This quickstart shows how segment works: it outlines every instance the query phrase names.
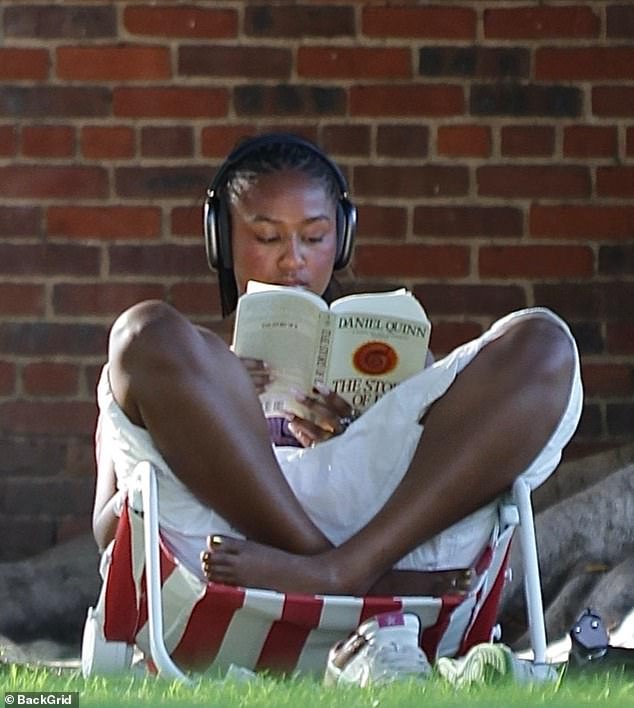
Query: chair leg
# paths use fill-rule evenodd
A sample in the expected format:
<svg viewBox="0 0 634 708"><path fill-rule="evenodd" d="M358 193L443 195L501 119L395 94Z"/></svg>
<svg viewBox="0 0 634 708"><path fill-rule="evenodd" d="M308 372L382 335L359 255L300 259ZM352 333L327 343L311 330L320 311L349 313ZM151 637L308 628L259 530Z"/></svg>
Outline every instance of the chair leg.
<svg viewBox="0 0 634 708"><path fill-rule="evenodd" d="M128 670L132 663L134 647L123 642L111 641L106 640L103 635L101 623L98 615L94 608L89 607L82 640L81 659L82 673L84 677L118 674Z"/></svg>
<svg viewBox="0 0 634 708"><path fill-rule="evenodd" d="M534 662L540 664L546 662L546 636L543 604L533 511L531 501L531 490L528 484L520 478L513 484L513 495L518 506L520 522L519 531L522 548L524 584L529 631L534 657Z"/></svg>
<svg viewBox="0 0 634 708"><path fill-rule="evenodd" d="M155 471L151 463L145 461L136 466L140 475L144 515L143 519L146 568L146 577L150 650L153 662L162 676L172 679L176 679L184 683L191 684L192 680L182 672L171 658L164 643L163 626L163 615L160 573L160 563L158 517L158 495Z"/></svg>

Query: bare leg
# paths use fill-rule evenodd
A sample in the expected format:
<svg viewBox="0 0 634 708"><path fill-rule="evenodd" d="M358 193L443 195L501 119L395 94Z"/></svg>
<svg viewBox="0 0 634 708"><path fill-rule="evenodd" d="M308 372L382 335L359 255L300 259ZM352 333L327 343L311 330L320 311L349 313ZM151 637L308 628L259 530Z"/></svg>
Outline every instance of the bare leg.
<svg viewBox="0 0 634 708"><path fill-rule="evenodd" d="M299 553L315 553L331 546L307 517L283 476L272 451L267 428L255 390L245 369L220 338L208 332L204 333L170 307L160 302L144 302L130 309L117 320L111 333L109 359L110 382L115 398L131 421L146 428L171 469L202 502L214 509L245 535L267 544Z"/></svg>
<svg viewBox="0 0 634 708"><path fill-rule="evenodd" d="M560 419L568 400L573 372L573 350L565 334L554 322L538 317L515 322L503 336L487 345L461 373L447 393L432 406L425 417L425 430L405 477L385 506L369 524L341 546L312 557L295 557L277 550L251 546L248 542L225 541L212 545L206 560L210 579L244 585L256 585L291 591L364 593L406 553L496 497L510 486L544 446Z"/></svg>

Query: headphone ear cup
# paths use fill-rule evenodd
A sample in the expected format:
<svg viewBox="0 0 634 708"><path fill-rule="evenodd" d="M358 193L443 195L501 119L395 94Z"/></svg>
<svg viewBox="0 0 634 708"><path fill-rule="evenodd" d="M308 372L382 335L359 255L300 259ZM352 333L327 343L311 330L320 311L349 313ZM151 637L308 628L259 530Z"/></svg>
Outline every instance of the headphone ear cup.
<svg viewBox="0 0 634 708"><path fill-rule="evenodd" d="M218 199L214 194L210 194L205 200L203 214L203 226L207 259L210 269L232 268L232 261L230 231L230 219L229 212L223 201Z"/></svg>
<svg viewBox="0 0 634 708"><path fill-rule="evenodd" d="M334 270L340 270L346 267L349 263L351 258L356 228L357 214L356 208L348 198L344 197L339 202L337 208L337 252L334 264Z"/></svg>
<svg viewBox="0 0 634 708"><path fill-rule="evenodd" d="M232 269L233 265L231 235L231 225L230 212L225 200L218 199L218 207L216 211L216 246L217 250L219 267L227 269Z"/></svg>
<svg viewBox="0 0 634 708"><path fill-rule="evenodd" d="M218 250L216 222L216 198L209 193L204 203L203 214L203 229L207 261L210 268L214 270L218 268L219 257Z"/></svg>

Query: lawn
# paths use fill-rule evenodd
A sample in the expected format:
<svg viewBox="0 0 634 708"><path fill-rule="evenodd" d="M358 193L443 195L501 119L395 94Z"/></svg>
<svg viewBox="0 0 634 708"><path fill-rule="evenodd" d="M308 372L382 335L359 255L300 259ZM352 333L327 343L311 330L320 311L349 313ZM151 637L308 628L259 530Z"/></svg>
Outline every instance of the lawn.
<svg viewBox="0 0 634 708"><path fill-rule="evenodd" d="M618 672L582 677L563 676L558 683L529 687L504 683L493 686L480 685L457 690L435 678L422 682L408 682L365 689L349 688L324 688L315 680L303 678L285 679L263 676L242 683L209 677L202 678L192 687L147 676L129 676L84 679L78 671L62 671L13 665L0 665L0 685L6 706L10 705L6 697L7 692L79 692L79 706L204 706L208 708L340 708L402 708L430 706L449 708L466 706L547 706L551 708L575 707L581 705L634 706L634 675ZM17 698L13 705L20 705Z"/></svg>

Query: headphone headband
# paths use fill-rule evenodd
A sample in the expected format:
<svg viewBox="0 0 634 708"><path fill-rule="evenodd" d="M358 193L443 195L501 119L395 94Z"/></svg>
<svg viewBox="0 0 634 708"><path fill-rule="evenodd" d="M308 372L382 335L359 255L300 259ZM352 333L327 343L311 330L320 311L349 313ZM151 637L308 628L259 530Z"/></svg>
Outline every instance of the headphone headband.
<svg viewBox="0 0 634 708"><path fill-rule="evenodd" d="M233 271L231 240L230 213L222 192L230 172L252 153L271 145L285 145L298 146L320 159L334 176L339 190L337 209L337 248L334 265L335 271L344 268L350 260L356 226L356 209L349 199L347 182L339 167L313 143L299 136L288 133L267 133L247 140L235 148L221 165L207 191L204 207L203 223L207 260L211 269L218 271L223 316L234 310L237 302L237 288Z"/></svg>

